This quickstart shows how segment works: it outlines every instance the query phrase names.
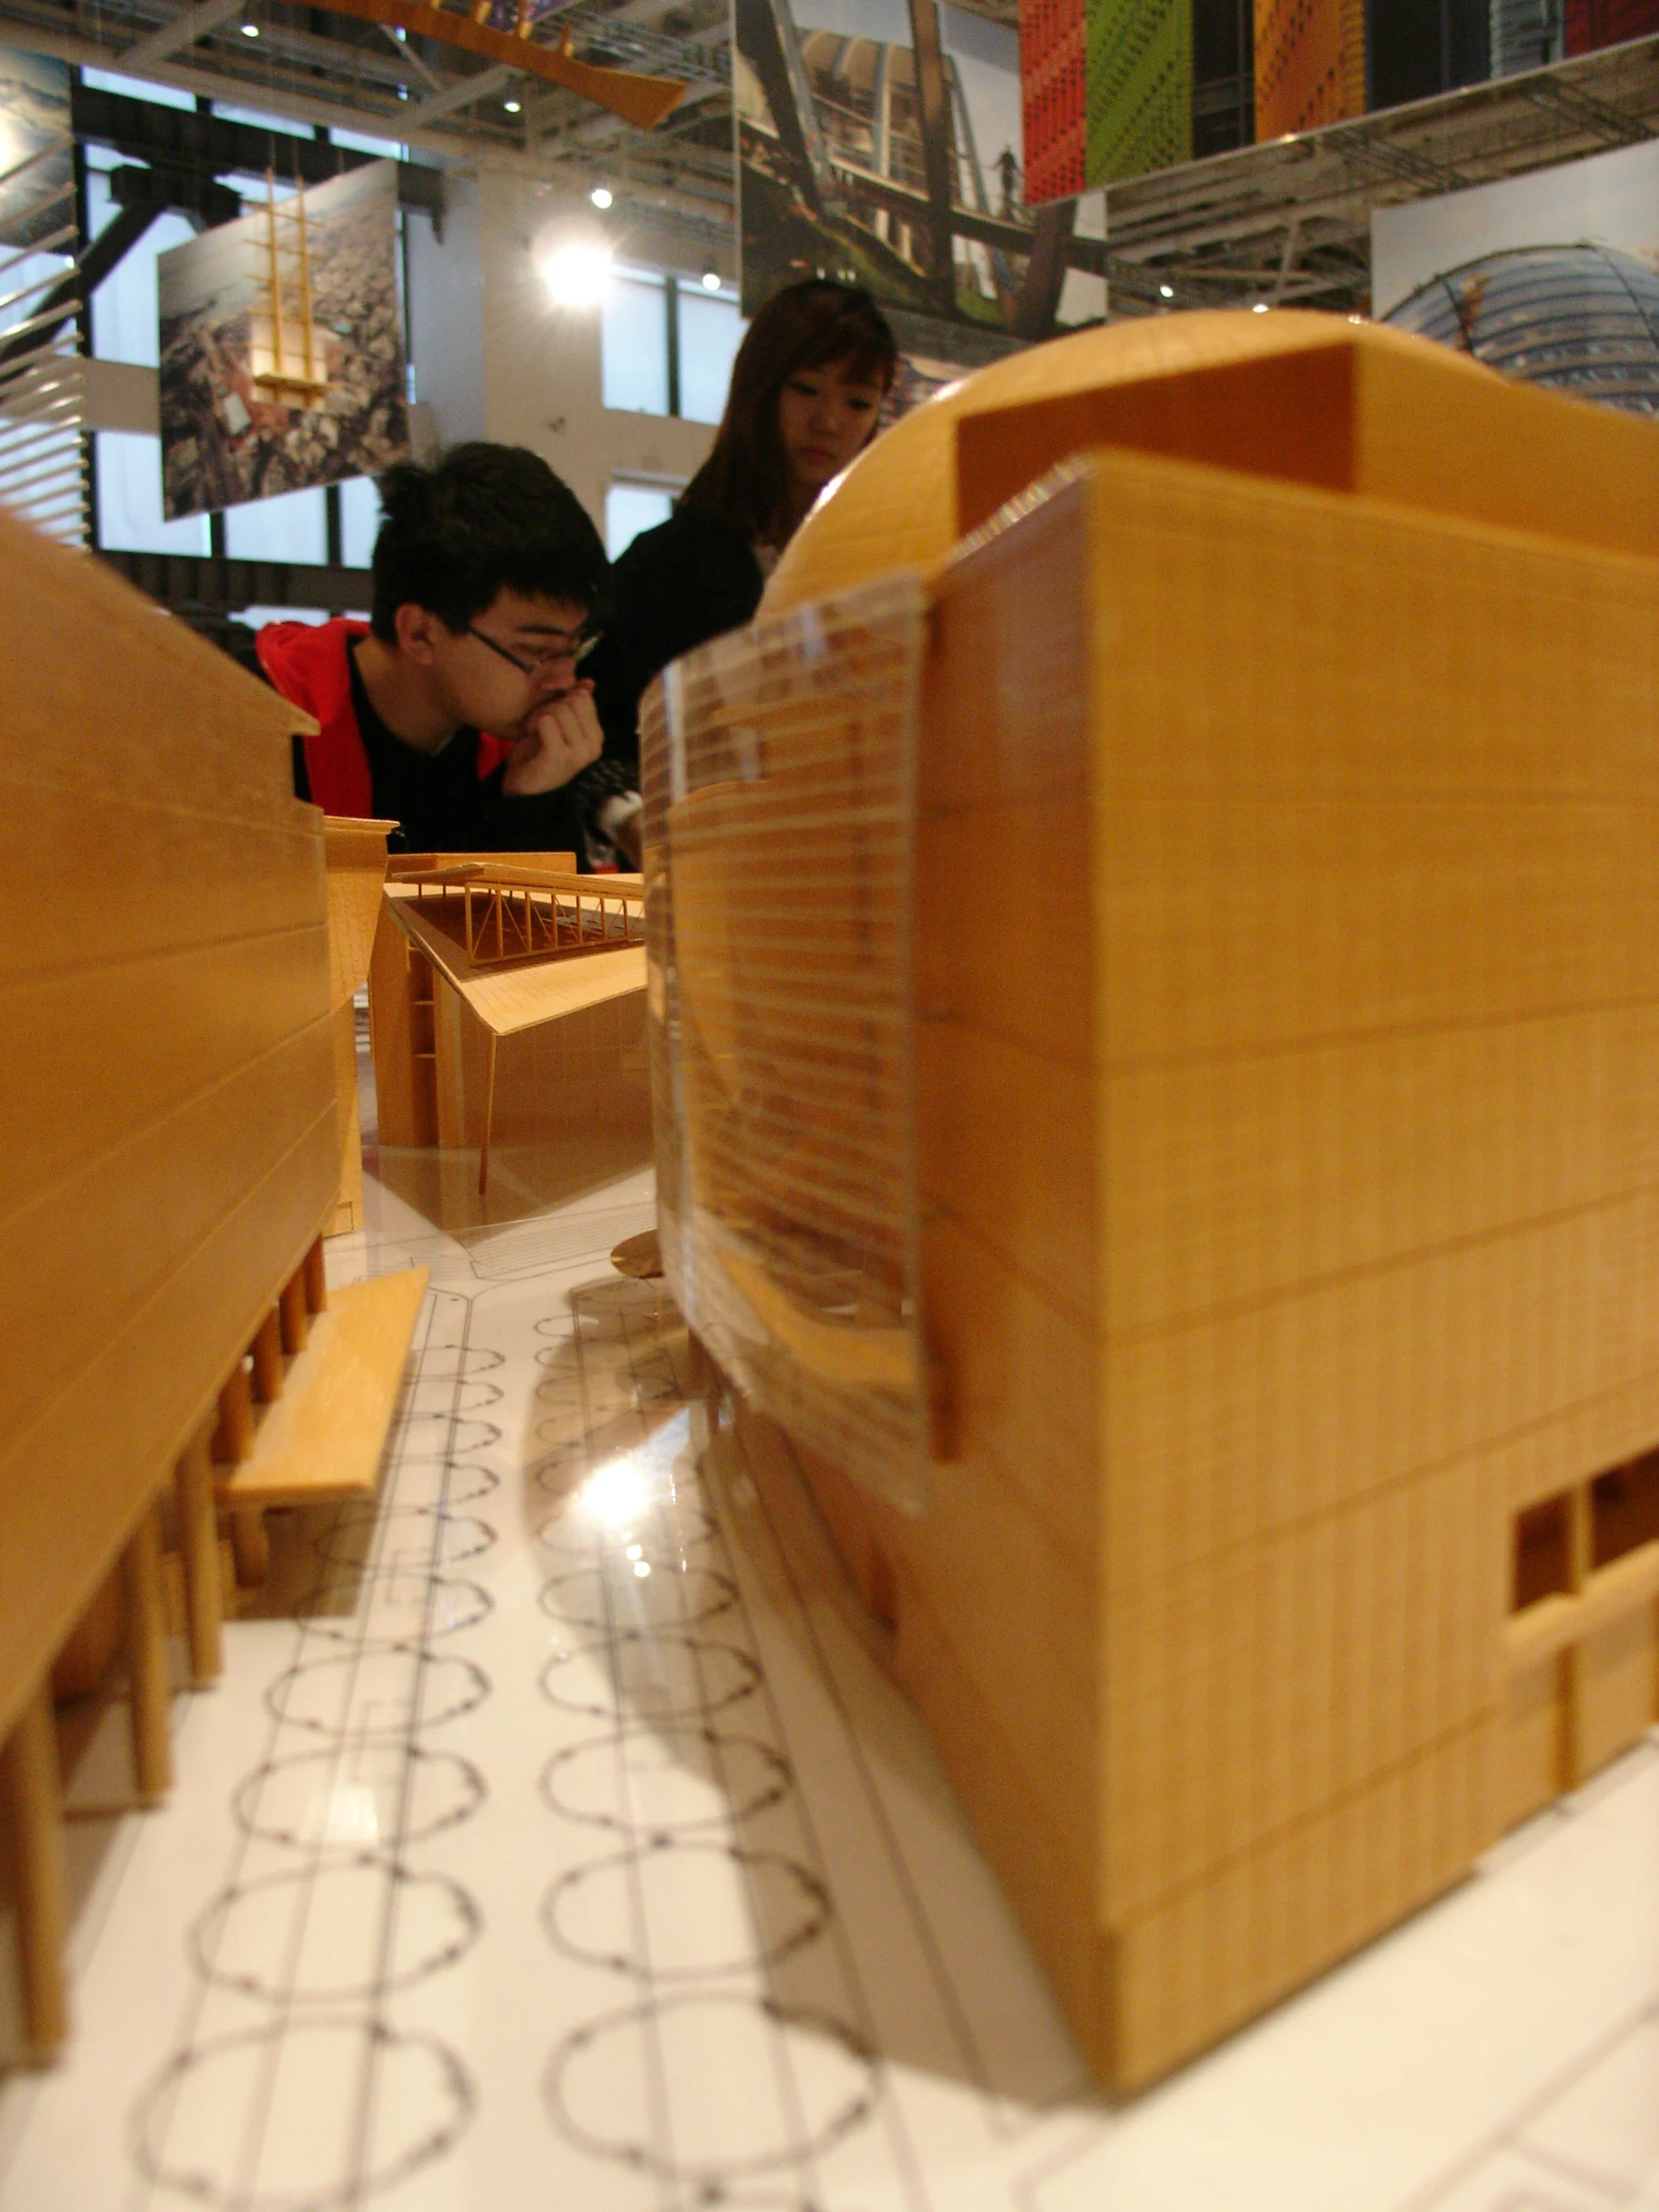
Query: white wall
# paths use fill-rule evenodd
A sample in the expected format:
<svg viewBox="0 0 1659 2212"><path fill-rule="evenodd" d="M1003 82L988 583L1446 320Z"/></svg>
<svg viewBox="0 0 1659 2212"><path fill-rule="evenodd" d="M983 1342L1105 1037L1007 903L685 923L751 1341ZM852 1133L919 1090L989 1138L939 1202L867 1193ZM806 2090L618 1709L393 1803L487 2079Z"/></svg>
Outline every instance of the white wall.
<svg viewBox="0 0 1659 2212"><path fill-rule="evenodd" d="M1486 254L1534 246L1596 244L1622 250L1659 269L1659 144L1649 142L1446 196L1374 211L1372 218L1373 312L1381 317L1424 283Z"/></svg>
<svg viewBox="0 0 1659 2212"><path fill-rule="evenodd" d="M476 182L451 170L445 177L445 207L440 244L428 216L405 210L408 338L418 403L430 407L438 443L448 445L485 435L482 293L479 197Z"/></svg>
<svg viewBox="0 0 1659 2212"><path fill-rule="evenodd" d="M712 444L712 428L669 418L607 410L602 401L599 308L554 305L536 270L537 253L552 239L583 228L597 235L599 224L584 202L557 201L544 189L511 177L484 175L478 182L482 314L484 436L536 449L570 485L603 532L606 490L614 476L679 483L690 479Z"/></svg>

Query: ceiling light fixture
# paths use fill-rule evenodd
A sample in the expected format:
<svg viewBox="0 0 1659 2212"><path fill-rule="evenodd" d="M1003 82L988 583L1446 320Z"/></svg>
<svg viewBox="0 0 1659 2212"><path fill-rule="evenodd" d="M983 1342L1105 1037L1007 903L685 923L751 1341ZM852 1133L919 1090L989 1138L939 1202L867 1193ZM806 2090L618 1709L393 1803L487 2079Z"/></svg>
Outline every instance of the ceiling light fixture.
<svg viewBox="0 0 1659 2212"><path fill-rule="evenodd" d="M261 28L254 19L251 7L244 7L240 21L241 32L246 38L256 39L261 36Z"/></svg>
<svg viewBox="0 0 1659 2212"><path fill-rule="evenodd" d="M594 188L590 195L591 205L602 211L609 209L613 204L613 196L609 189L602 185Z"/></svg>
<svg viewBox="0 0 1659 2212"><path fill-rule="evenodd" d="M1258 314L1266 314L1269 310L1269 303L1265 301L1258 301L1253 304L1251 311Z"/></svg>
<svg viewBox="0 0 1659 2212"><path fill-rule="evenodd" d="M721 284L721 278L713 257L706 260L701 273L701 281L704 288L711 291L719 291Z"/></svg>
<svg viewBox="0 0 1659 2212"><path fill-rule="evenodd" d="M510 115L518 115L521 111L521 103L516 99L508 99L503 102L504 111Z"/></svg>
<svg viewBox="0 0 1659 2212"><path fill-rule="evenodd" d="M598 242L570 241L550 253L541 265L541 273L554 302L568 306L589 306L598 303L607 288L612 259L610 247Z"/></svg>
<svg viewBox="0 0 1659 2212"><path fill-rule="evenodd" d="M1175 296L1174 287L1165 283L1159 286L1160 296L1166 300L1171 299Z"/></svg>

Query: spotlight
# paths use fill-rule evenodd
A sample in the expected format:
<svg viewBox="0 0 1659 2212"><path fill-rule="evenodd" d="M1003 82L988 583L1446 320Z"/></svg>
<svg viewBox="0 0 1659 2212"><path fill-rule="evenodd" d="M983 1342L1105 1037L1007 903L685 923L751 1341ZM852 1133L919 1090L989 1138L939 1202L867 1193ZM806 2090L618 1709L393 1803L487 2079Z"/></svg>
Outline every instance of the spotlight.
<svg viewBox="0 0 1659 2212"><path fill-rule="evenodd" d="M721 280L714 259L710 257L704 264L701 275L701 281L704 288L711 291L719 291Z"/></svg>
<svg viewBox="0 0 1659 2212"><path fill-rule="evenodd" d="M1258 314L1263 314L1269 311L1269 304L1265 301L1256 301L1252 307L1252 312Z"/></svg>
<svg viewBox="0 0 1659 2212"><path fill-rule="evenodd" d="M258 39L261 35L261 27L254 18L251 7L245 6L241 14L240 23L241 34L250 39Z"/></svg>
<svg viewBox="0 0 1659 2212"><path fill-rule="evenodd" d="M504 111L510 115L518 115L521 111L521 103L515 99L509 99L503 102Z"/></svg>
<svg viewBox="0 0 1659 2212"><path fill-rule="evenodd" d="M593 189L590 195L591 205L602 211L609 209L613 204L613 196L609 189L601 185Z"/></svg>
<svg viewBox="0 0 1659 2212"><path fill-rule="evenodd" d="M1173 286L1166 283L1159 286L1160 296L1165 299L1172 299L1175 295Z"/></svg>
<svg viewBox="0 0 1659 2212"><path fill-rule="evenodd" d="M551 295L558 304L572 306L594 305L601 299L607 286L612 259L610 249L604 244L572 241L554 250L541 264L541 273Z"/></svg>

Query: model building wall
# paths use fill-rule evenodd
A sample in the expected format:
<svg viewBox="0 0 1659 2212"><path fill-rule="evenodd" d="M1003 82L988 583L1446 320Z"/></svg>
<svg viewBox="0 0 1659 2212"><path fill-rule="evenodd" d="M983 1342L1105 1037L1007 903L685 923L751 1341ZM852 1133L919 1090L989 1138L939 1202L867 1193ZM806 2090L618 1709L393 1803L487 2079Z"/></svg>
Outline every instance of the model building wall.
<svg viewBox="0 0 1659 2212"><path fill-rule="evenodd" d="M291 798L288 707L91 560L61 551L0 515L0 772L11 857L0 879L0 1000L9 1068L0 1113L0 1734L85 1602L324 1221L337 1177L321 815Z"/></svg>
<svg viewBox="0 0 1659 2212"><path fill-rule="evenodd" d="M1177 2063L1456 1880L1483 1846L1659 1719L1659 900L1641 858L1659 827L1659 561L1628 550L1653 524L1651 492L1614 483L1570 513L1571 538L1424 511L1427 504L1112 448L1076 459L935 570L923 609L911 928L872 950L913 995L918 1306L934 1416L922 1514L896 1512L818 1436L791 1427L792 1443L1077 2030L1106 2079L1133 2086ZM821 603L771 616L676 679L681 699L703 697L709 755L741 738L764 777L770 721L728 710L744 651L769 678L768 717L820 712L838 681ZM1545 421L1493 377L1467 405L1475 499L1526 498L1504 481L1599 467L1594 411L1560 402ZM671 785L656 873L669 895L681 1002L704 992L710 853L683 875ZM900 606L897 578L834 601L836 625ZM827 779L863 739L852 715L818 729ZM1372 447L1410 457L1412 416L1367 416ZM811 1023L812 978L778 979L776 1019ZM696 1124L678 1124L680 1206L703 1174ZM674 1276L695 1330L717 1318L694 1266ZM727 902L753 855L747 827L726 824ZM660 1095L678 1098L685 1042L666 1027ZM803 557L832 566L833 499ZM868 499L851 509L852 564L867 553Z"/></svg>
<svg viewBox="0 0 1659 2212"><path fill-rule="evenodd" d="M1612 896L1655 827L1655 568L1431 523L1372 504L1121 455L1098 455L1050 501L941 578L935 620L942 715L923 730L921 848L949 852L918 884L918 932L935 930L929 891L968 873L964 842L1046 793L1086 853L1090 1018L1075 1024L1083 956L1066 994L1024 995L963 898L950 911L951 991L920 1030L924 1252L936 1236L928 1203L1091 1347L1097 1428L1053 1495L1097 1499L1092 1557L1080 1523L1057 1548L1091 1573L1095 1677L1102 2057L1114 2079L1145 2079L1452 1881L1503 1826L1575 1777L1560 1757L1574 1725L1596 1726L1606 1756L1659 1714L1652 1599L1632 1592L1648 1698L1633 1727L1556 1716L1556 1757L1520 1767L1504 1719L1517 1532L1526 1509L1635 1458L1659 1436L1659 1198L1654 1159L1659 993L1652 892ZM898 1580L915 1579L985 1698L1001 1678L968 1590L942 1579L924 1524L905 1545ZM982 1367L1009 1363L950 1254L924 1273L929 1326L940 1290ZM1089 623L1076 660L1019 645L1080 574ZM1095 1202L1047 1165L1070 1128L1091 1152ZM1007 1749L1036 1767L1050 1733L1026 1719ZM984 638L1004 641L996 684L974 680ZM987 1173L1000 1141L1014 1172Z"/></svg>
<svg viewBox="0 0 1659 2212"><path fill-rule="evenodd" d="M1653 489L1650 423L1614 409L1589 407L1535 388L1508 385L1480 364L1405 333L1303 310L1258 316L1219 311L1151 317L1073 335L1011 355L915 410L861 456L792 541L768 585L763 606L779 612L909 567L930 574L959 542L1066 457L1098 443L1124 446L1380 498L1425 512L1465 517L1646 555L1659 551L1659 500Z"/></svg>

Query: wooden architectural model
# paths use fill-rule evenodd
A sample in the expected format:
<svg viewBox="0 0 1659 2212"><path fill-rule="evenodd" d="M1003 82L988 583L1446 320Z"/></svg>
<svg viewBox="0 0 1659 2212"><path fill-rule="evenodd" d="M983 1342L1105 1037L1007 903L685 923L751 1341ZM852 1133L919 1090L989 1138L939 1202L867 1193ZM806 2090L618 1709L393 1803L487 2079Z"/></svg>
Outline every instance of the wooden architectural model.
<svg viewBox="0 0 1659 2212"><path fill-rule="evenodd" d="M613 1085L630 1045L643 1057L643 885L637 876L588 874L535 863L563 855L443 855L399 860L388 883L371 967L370 1004L381 1144L478 1148L480 1194L487 1190L491 1135L504 1122L514 1138L547 1133L577 1094L602 1104L593 1079Z"/></svg>
<svg viewBox="0 0 1659 2212"><path fill-rule="evenodd" d="M340 1162L339 1184L327 1234L344 1234L362 1227L362 1172L354 997L367 981L387 859L386 838L397 825L368 819L328 817L324 821L327 875L330 1021L334 1059Z"/></svg>
<svg viewBox="0 0 1659 2212"><path fill-rule="evenodd" d="M1432 346L1311 315L1211 315L1092 331L1002 362L903 422L858 463L791 545L755 628L677 663L646 709L650 976L664 1264L690 1324L733 1383L762 1475L792 1459L806 1474L1086 2050L1109 2083L1134 2087L1183 2060L1446 1888L1509 1826L1609 1760L1659 1718L1659 430L1633 418L1518 387Z"/></svg>
<svg viewBox="0 0 1659 2212"><path fill-rule="evenodd" d="M140 1797L162 1793L169 1777L168 1666L158 1567L158 1500L170 1493L184 1561L192 1673L200 1683L220 1671L220 1507L248 1553L258 1552L260 1490L235 1487L269 1431L299 1419L309 1381L336 1387L325 1345L372 1337L379 1367L347 1379L356 1432L372 1424L371 1482L414 1321L406 1280L364 1285L379 1328L327 1309L319 1242L339 1184L322 816L291 797L292 709L91 559L61 550L0 513L0 771L20 871L0 897L0 994L9 1046L0 1128L0 1809L12 1833L29 2048L48 2056L66 2028L60 1955L62 1878L49 1669L89 1603L118 1568ZM386 1306L398 1307L402 1337L388 1340ZM328 1479L312 1450L305 1485Z"/></svg>

